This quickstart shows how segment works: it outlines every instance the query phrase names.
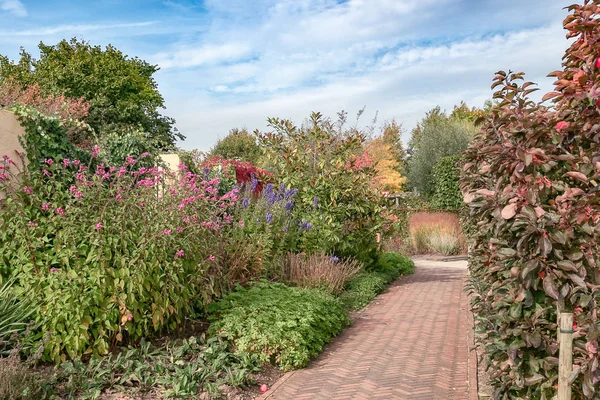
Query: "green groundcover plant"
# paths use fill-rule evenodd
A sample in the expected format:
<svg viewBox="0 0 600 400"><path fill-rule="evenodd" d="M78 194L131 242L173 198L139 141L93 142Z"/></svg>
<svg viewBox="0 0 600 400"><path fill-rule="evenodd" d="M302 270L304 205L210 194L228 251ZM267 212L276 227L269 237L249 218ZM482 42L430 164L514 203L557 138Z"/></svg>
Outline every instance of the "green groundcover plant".
<svg viewBox="0 0 600 400"><path fill-rule="evenodd" d="M213 322L209 332L231 341L235 354L242 356L247 355L263 363L273 362L284 370L301 368L307 365L310 359L318 355L324 346L348 324L348 315L337 300L322 290L289 287L279 283L267 283L261 282L249 288L240 287L209 307Z"/></svg>
<svg viewBox="0 0 600 400"><path fill-rule="evenodd" d="M598 398L600 368L598 307L600 303L600 106L600 4L596 1L584 1L583 5L571 5L564 25L572 41L563 58L563 69L549 74L556 77L555 91L545 95L543 100L554 99L552 108L532 101L527 97L535 89L530 82L521 84L523 73L497 73L492 87L499 88L494 97L497 101L465 156L461 185L469 207L468 230L470 237L470 286L476 322L486 354L495 399L552 399L556 394L558 368L557 309L574 313L573 338L573 399Z"/></svg>

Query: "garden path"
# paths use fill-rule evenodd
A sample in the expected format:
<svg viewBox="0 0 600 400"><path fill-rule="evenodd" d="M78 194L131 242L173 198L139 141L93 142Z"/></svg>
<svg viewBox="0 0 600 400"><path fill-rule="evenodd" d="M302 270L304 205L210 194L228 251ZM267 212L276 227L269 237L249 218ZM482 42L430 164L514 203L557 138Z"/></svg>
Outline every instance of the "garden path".
<svg viewBox="0 0 600 400"><path fill-rule="evenodd" d="M472 351L472 320L463 286L467 271L465 261L445 262L417 259L415 274L401 278L364 310L357 315L352 325L330 344L321 355L307 368L285 374L261 399L278 400L340 400L345 399L454 400L477 400L476 366L475 355Z"/></svg>

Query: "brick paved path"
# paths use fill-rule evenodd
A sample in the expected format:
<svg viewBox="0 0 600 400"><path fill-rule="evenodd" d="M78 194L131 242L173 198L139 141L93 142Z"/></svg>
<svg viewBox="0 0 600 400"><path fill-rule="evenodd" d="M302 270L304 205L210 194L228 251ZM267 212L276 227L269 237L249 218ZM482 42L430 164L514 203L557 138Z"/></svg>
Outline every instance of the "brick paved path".
<svg viewBox="0 0 600 400"><path fill-rule="evenodd" d="M310 400L375 399L428 400L454 399L459 400L476 400L475 357L469 350L472 337L472 324L463 287L466 270L466 262L445 263L417 260L416 274L402 278L358 316L351 327L347 329L326 348L325 352L306 369L291 372L283 376L262 398L272 400Z"/></svg>

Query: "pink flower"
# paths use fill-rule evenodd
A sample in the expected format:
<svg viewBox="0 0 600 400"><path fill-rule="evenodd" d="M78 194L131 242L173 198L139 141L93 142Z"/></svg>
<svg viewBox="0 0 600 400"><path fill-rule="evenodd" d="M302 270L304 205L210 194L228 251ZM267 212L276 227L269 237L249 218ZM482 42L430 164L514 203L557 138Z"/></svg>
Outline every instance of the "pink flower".
<svg viewBox="0 0 600 400"><path fill-rule="evenodd" d="M596 68L600 68L600 57L599 57L595 59L595 64Z"/></svg>
<svg viewBox="0 0 600 400"><path fill-rule="evenodd" d="M30 195L33 193L32 189L27 186L24 187L24 192Z"/></svg>
<svg viewBox="0 0 600 400"><path fill-rule="evenodd" d="M141 202L139 203L140 207L144 207L144 202Z"/></svg>
<svg viewBox="0 0 600 400"><path fill-rule="evenodd" d="M172 231L171 229L165 229L163 232L164 235L171 235Z"/></svg>
<svg viewBox="0 0 600 400"><path fill-rule="evenodd" d="M44 175L49 176L50 176L50 172L48 170L44 169L42 170L44 171L42 171Z"/></svg>
<svg viewBox="0 0 600 400"><path fill-rule="evenodd" d="M128 321L132 321L133 317L134 316L130 313L127 314L127 319Z"/></svg>
<svg viewBox="0 0 600 400"><path fill-rule="evenodd" d="M80 164L80 160L77 159L73 161L73 163L75 166L79 166Z"/></svg>
<svg viewBox="0 0 600 400"><path fill-rule="evenodd" d="M215 259L215 256L214 255L210 255L207 260L212 261L216 260Z"/></svg>
<svg viewBox="0 0 600 400"><path fill-rule="evenodd" d="M66 158L64 159L63 159L62 163L64 167L68 167L70 164L70 160Z"/></svg>
<svg viewBox="0 0 600 400"><path fill-rule="evenodd" d="M51 166L53 164L53 160L51 159L47 159L46 158L45 163Z"/></svg>
<svg viewBox="0 0 600 400"><path fill-rule="evenodd" d="M0 179L5 180L7 180L9 178L8 175L9 174L3 173L0 174Z"/></svg>
<svg viewBox="0 0 600 400"><path fill-rule="evenodd" d="M127 164L130 165L131 165L135 163L135 159L131 156L127 156L126 159Z"/></svg>
<svg viewBox="0 0 600 400"><path fill-rule="evenodd" d="M127 172L125 167L120 167L120 168L117 174L118 176L122 176L126 174L126 172Z"/></svg>
<svg viewBox="0 0 600 400"><path fill-rule="evenodd" d="M49 208L49 204L47 203L43 203L42 206L42 210L47 211Z"/></svg>
<svg viewBox="0 0 600 400"><path fill-rule="evenodd" d="M175 259L179 258L184 256L185 253L184 250L178 250L175 254Z"/></svg>
<svg viewBox="0 0 600 400"><path fill-rule="evenodd" d="M184 230L183 229L182 227L177 227L177 232L180 233Z"/></svg>
<svg viewBox="0 0 600 400"><path fill-rule="evenodd" d="M55 267L49 269L51 270L48 270L52 273L55 273L57 270L57 268L53 268Z"/></svg>
<svg viewBox="0 0 600 400"><path fill-rule="evenodd" d="M95 229L97 230L101 230L103 227L102 223L100 222L99 222L95 225Z"/></svg>
<svg viewBox="0 0 600 400"><path fill-rule="evenodd" d="M59 207L58 207L55 212L57 213L55 214L61 215L65 215L65 212L63 208Z"/></svg>
<svg viewBox="0 0 600 400"><path fill-rule="evenodd" d="M100 150L100 147L96 145L96 146L93 147L92 153L91 153L93 157L98 157L98 154Z"/></svg>
<svg viewBox="0 0 600 400"><path fill-rule="evenodd" d="M69 191L72 193L76 191L77 191L77 187L73 185L71 187L70 185Z"/></svg>
<svg viewBox="0 0 600 400"><path fill-rule="evenodd" d="M240 227L244 227L245 224L244 221L239 221L239 223L238 223Z"/></svg>
<svg viewBox="0 0 600 400"><path fill-rule="evenodd" d="M149 154L148 152L146 152L142 153L139 157L140 159L142 158L146 158Z"/></svg>
<svg viewBox="0 0 600 400"><path fill-rule="evenodd" d="M35 222L34 224L31 220L30 222L29 220L28 225L33 228L34 226L35 228Z"/></svg>
<svg viewBox="0 0 600 400"><path fill-rule="evenodd" d="M117 194L115 197L117 198L115 199L121 199L122 197L122 195L121 194Z"/></svg>
<svg viewBox="0 0 600 400"><path fill-rule="evenodd" d="M569 128L570 124L568 122L564 121L560 121L555 125L555 129L558 131L560 131Z"/></svg>
<svg viewBox="0 0 600 400"><path fill-rule="evenodd" d="M74 198L82 198L83 196L82 192L81 191L77 191L74 196L76 197Z"/></svg>

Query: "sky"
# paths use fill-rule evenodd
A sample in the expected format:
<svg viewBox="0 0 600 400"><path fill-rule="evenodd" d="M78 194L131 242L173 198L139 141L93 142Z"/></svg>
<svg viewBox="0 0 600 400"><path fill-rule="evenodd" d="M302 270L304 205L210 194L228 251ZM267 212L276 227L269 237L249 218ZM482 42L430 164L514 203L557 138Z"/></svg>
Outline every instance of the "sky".
<svg viewBox="0 0 600 400"><path fill-rule="evenodd" d="M112 44L130 56L137 56L161 67L155 78L167 105L163 113L176 119L176 126L188 138L178 145L186 149L208 150L232 128L268 130L267 117L291 118L298 125L315 110L333 118L343 109L352 117L365 106L359 125L370 125L377 114L378 124L394 119L406 128L405 143L410 131L428 110L436 106L449 111L462 100L473 106L480 106L492 96L491 81L497 70L525 71L527 80L538 83L542 93L551 89L553 80L545 75L560 68L562 56L568 44L561 24L568 11L562 9L574 1L542 0L188 0L78 0L0 0L0 53L16 60L21 46L37 56L37 43L54 44L64 38L76 37L100 45Z"/></svg>

